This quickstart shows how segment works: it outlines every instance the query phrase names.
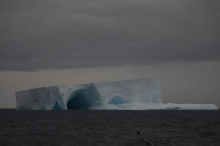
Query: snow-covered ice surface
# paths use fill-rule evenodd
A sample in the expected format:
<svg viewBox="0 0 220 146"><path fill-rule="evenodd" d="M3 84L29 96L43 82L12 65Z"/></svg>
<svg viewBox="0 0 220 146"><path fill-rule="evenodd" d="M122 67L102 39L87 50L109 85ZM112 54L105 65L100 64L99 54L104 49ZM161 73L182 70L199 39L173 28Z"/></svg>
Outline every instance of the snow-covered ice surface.
<svg viewBox="0 0 220 146"><path fill-rule="evenodd" d="M38 110L64 110L68 109L101 110L152 110L156 109L161 110L165 109L168 110L218 110L217 106L210 104L166 104L162 103L161 98L162 98L160 84L159 80L152 78L148 78L146 79L140 79L108 82L94 83L77 85L59 86L45 87L16 92L17 105L17 109Z"/></svg>

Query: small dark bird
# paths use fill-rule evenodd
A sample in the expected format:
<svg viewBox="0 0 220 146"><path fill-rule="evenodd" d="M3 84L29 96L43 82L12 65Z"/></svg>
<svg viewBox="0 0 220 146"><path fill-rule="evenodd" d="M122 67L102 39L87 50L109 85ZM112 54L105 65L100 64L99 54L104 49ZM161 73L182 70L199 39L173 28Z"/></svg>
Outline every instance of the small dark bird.
<svg viewBox="0 0 220 146"><path fill-rule="evenodd" d="M142 131L141 133L138 128L136 128L137 132L137 135L139 135L140 139L143 139L142 135Z"/></svg>
<svg viewBox="0 0 220 146"><path fill-rule="evenodd" d="M153 146L151 142L150 142L145 139L143 139L147 144L148 145Z"/></svg>
<svg viewBox="0 0 220 146"><path fill-rule="evenodd" d="M145 141L147 144L148 145L153 146L151 142L147 140L142 137L142 132L138 130L140 129L136 128L137 132L137 135L139 135L140 139Z"/></svg>

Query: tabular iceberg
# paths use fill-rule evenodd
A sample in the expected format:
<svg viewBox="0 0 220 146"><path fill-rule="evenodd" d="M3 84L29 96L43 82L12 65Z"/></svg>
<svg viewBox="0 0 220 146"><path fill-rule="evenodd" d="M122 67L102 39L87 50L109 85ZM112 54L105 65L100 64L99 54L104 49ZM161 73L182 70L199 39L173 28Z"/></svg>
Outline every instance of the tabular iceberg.
<svg viewBox="0 0 220 146"><path fill-rule="evenodd" d="M191 104L166 104L162 103L161 98L162 97L161 92L160 84L159 80L152 78L148 78L146 79L140 79L108 82L94 83L77 85L59 86L45 87L16 92L17 108L19 110L27 109L28 110L65 110L69 109L98 110L138 110L161 109L173 110L188 109L193 110L191 109L219 110L215 105L207 104L201 104L197 105Z"/></svg>

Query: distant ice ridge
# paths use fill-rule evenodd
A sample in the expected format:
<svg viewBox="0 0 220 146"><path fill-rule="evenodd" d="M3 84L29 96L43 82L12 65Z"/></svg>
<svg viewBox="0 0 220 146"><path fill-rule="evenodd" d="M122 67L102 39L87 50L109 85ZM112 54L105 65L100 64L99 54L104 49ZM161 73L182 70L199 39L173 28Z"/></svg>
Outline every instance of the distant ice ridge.
<svg viewBox="0 0 220 146"><path fill-rule="evenodd" d="M162 110L166 109L167 110L218 110L218 109L215 105L207 104L166 104L162 103L161 98L161 91L159 79L151 78L141 79L118 81L97 83L83 84L79 85L59 86L45 87L16 92L17 108L19 110L61 110L74 109L81 110L79 109L88 110L151 110L155 109Z"/></svg>

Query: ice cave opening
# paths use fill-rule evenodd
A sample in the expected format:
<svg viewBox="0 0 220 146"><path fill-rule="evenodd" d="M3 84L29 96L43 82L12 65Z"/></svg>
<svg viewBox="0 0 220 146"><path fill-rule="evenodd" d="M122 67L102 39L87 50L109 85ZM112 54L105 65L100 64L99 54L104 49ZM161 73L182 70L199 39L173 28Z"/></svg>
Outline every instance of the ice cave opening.
<svg viewBox="0 0 220 146"><path fill-rule="evenodd" d="M112 98L113 99L109 101L108 104L115 104L116 105L121 104L130 103L122 97L120 96L116 96Z"/></svg>
<svg viewBox="0 0 220 146"><path fill-rule="evenodd" d="M67 103L67 109L85 110L86 110L90 109L93 105L101 100L99 92L97 90L94 85L92 85L84 89L80 89L76 90L73 92L71 94Z"/></svg>
<svg viewBox="0 0 220 146"><path fill-rule="evenodd" d="M75 109L84 110L88 110L90 107L89 103L87 102L85 97L84 96L80 94L76 94L75 96L71 98L67 104L67 109Z"/></svg>

